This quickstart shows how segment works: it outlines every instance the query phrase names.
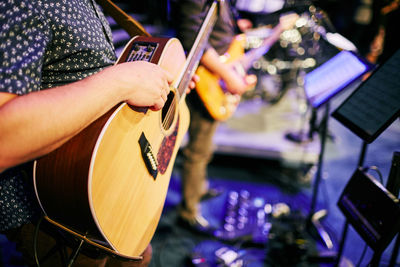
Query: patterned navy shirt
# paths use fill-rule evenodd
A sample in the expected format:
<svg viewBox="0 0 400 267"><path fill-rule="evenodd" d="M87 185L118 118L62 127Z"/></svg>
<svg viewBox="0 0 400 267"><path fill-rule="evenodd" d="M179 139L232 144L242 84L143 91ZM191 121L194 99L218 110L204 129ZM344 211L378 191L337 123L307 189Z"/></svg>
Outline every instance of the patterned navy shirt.
<svg viewBox="0 0 400 267"><path fill-rule="evenodd" d="M0 92L7 92L22 95L79 80L91 75L114 63L116 59L112 41L111 30L101 10L93 0L6 0L0 2ZM31 172L23 170L22 166L0 173L0 231L17 227L30 221L37 215L39 210L33 192Z"/></svg>

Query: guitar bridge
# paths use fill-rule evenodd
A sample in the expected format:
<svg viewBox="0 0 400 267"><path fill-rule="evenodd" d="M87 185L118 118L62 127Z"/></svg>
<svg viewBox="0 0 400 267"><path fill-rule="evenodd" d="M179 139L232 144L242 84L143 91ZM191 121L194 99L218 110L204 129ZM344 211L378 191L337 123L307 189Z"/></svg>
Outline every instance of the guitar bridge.
<svg viewBox="0 0 400 267"><path fill-rule="evenodd" d="M139 139L139 143L141 150L142 157L149 172L152 177L153 175L154 180L156 179L158 172L158 164L157 160L154 156L151 145L150 144L145 136L143 132L142 133Z"/></svg>

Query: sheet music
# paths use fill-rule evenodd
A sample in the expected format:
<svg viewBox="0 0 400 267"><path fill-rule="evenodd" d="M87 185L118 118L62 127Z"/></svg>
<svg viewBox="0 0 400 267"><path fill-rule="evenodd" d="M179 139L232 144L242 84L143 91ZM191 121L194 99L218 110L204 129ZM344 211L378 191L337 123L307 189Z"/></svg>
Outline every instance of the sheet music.
<svg viewBox="0 0 400 267"><path fill-rule="evenodd" d="M333 114L333 116L343 122L343 118L362 130L370 139L378 133L384 126L388 124L391 119L394 120L394 116L398 116L400 109L400 50L398 50L390 59L381 66L364 82L343 102ZM354 128L350 124L350 129ZM364 139L366 136L360 136Z"/></svg>
<svg viewBox="0 0 400 267"><path fill-rule="evenodd" d="M305 76L305 92L309 101L314 107L318 107L347 86L368 70L368 67L354 54L348 51L342 51Z"/></svg>

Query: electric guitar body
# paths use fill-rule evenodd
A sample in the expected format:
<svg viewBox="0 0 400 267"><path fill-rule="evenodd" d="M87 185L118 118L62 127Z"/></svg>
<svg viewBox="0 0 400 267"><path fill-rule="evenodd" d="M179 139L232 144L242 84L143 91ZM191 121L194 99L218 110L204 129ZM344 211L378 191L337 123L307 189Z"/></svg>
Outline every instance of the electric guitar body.
<svg viewBox="0 0 400 267"><path fill-rule="evenodd" d="M202 65L200 65L195 73L201 78L196 84L196 91L210 116L216 120L220 121L224 121L230 118L235 111L240 101L240 96L229 92L220 76L212 72ZM246 34L239 34L233 39L226 53L220 57L221 62L229 65L241 76L246 80L247 72L250 68L253 62L264 55L275 42L278 41L282 32L292 27L299 16L295 12L281 16L279 24L272 29L270 35L264 40L260 46L245 52L246 38ZM247 88L248 90L252 88L256 85L256 81L249 83Z"/></svg>
<svg viewBox="0 0 400 267"><path fill-rule="evenodd" d="M197 69L196 74L201 78L196 84L196 91L210 115L216 120L223 121L231 117L236 109L240 99L239 97L230 93L225 90L223 82L219 76L210 71L201 64ZM220 57L221 62L228 64L230 64L242 58L244 53L246 38L244 34L236 35L232 41L227 52Z"/></svg>

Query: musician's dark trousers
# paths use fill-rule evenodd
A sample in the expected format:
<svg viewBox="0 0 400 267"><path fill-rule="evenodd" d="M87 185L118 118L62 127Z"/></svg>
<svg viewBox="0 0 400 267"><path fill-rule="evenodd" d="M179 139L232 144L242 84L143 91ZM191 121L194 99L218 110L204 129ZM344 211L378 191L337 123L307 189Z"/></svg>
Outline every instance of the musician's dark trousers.
<svg viewBox="0 0 400 267"><path fill-rule="evenodd" d="M182 184L183 200L179 208L179 215L188 221L192 221L197 214L201 213L199 204L202 196L208 191L207 166L212 156L214 148L213 145L213 137L218 126L218 122L211 118L205 109L195 92L191 92L187 97L187 104L190 110L189 141L183 151L184 163L183 161L182 180Z"/></svg>
<svg viewBox="0 0 400 267"><path fill-rule="evenodd" d="M69 263L70 255L74 250L66 246L57 247L54 253L48 253L55 245L60 243L59 239L52 238L56 235L48 235L52 231L59 231L53 227L50 232L40 230L38 235L37 248L38 256L41 267L64 267ZM143 260L133 261L125 261L104 254L104 252L96 253L96 256L92 253L90 257L82 253L79 253L72 266L83 267L92 267L96 266L107 267L115 266L128 267L137 267L148 266L150 262L152 253L151 245L149 245L143 254ZM2 232L2 234L5 234L10 241L16 243L16 247L19 252L21 252L24 260L28 266L36 266L34 252L34 243L35 225L31 224L26 224L19 228ZM46 227L45 222L43 222L43 227ZM48 224L46 228L50 228ZM46 257L47 253L50 257Z"/></svg>

